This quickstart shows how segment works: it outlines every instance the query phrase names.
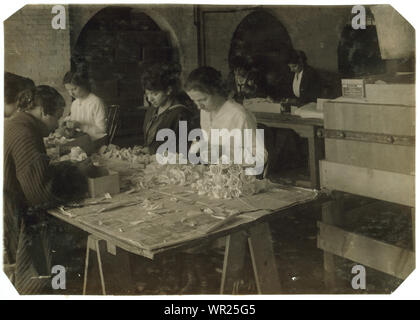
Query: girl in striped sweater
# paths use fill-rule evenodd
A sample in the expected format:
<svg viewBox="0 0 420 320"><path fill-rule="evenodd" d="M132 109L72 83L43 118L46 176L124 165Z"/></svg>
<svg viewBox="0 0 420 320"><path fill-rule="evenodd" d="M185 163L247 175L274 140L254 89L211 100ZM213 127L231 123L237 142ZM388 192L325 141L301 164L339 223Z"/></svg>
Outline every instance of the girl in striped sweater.
<svg viewBox="0 0 420 320"><path fill-rule="evenodd" d="M47 236L47 219L44 210L61 202L63 188L56 188L60 185L56 180L57 172L50 166L43 141L44 137L57 128L58 120L62 115L65 102L63 98L54 88L47 86L40 86L23 91L19 96L17 106L19 110L14 117L5 121L4 140L4 187L3 191L4 207L4 253L4 270L20 294L38 293L51 280L45 280L42 276L50 274L51 269L49 265L51 261L50 241Z"/></svg>

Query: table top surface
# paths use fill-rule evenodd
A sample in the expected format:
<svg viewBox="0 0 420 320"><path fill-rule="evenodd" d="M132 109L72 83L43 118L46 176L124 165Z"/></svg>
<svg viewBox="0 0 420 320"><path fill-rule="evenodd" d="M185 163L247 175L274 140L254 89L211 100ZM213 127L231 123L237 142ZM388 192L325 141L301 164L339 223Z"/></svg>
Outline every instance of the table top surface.
<svg viewBox="0 0 420 320"><path fill-rule="evenodd" d="M320 119L312 118L303 118L299 116L293 115L289 113L274 113L258 112L254 112L255 117L256 115L257 122L284 122L292 124L304 125L315 126L324 126L324 120Z"/></svg>
<svg viewBox="0 0 420 320"><path fill-rule="evenodd" d="M138 255L153 259L155 255L172 249L193 247L242 229L247 228L260 221L266 221L299 205L309 204L318 198L318 191L288 186L276 185L269 183L266 191L250 196L244 196L234 199L216 199L205 196L200 196L189 187L169 185L150 189L144 189L131 193L121 193L108 199L108 203L92 204L94 199L86 199L77 204L79 207L68 206L49 210L50 214L116 246ZM115 204L130 204L127 206L101 212L102 209Z"/></svg>

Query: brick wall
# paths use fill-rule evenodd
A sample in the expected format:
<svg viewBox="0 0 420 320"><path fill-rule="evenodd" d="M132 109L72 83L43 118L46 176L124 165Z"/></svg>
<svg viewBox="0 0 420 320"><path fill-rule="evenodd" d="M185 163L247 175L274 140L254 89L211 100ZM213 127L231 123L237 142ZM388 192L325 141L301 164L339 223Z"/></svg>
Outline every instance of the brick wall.
<svg viewBox="0 0 420 320"><path fill-rule="evenodd" d="M27 5L10 17L4 23L5 57L5 71L11 72L19 75L31 78L37 86L43 84L53 86L61 93L69 104L70 98L66 92L62 84L62 80L65 73L70 67L70 43L69 28L56 30L52 29L51 22L54 15L51 13L52 5ZM68 10L66 10L66 22L68 27Z"/></svg>

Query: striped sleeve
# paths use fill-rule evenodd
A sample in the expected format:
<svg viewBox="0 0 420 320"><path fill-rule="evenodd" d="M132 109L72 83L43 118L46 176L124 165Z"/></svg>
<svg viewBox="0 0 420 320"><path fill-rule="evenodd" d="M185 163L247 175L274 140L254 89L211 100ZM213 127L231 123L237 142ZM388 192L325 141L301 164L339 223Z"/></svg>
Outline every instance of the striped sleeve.
<svg viewBox="0 0 420 320"><path fill-rule="evenodd" d="M52 192L52 177L49 168L49 159L47 156L43 147L36 138L23 131L15 140L12 151L12 155L15 161L16 171L16 175L26 199L30 206L46 206L56 200Z"/></svg>

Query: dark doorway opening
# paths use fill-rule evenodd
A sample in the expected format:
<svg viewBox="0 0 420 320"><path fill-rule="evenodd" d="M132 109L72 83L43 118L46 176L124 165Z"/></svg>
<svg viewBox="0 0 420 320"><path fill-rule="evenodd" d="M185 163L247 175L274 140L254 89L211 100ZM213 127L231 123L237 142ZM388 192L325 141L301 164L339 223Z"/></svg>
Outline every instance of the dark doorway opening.
<svg viewBox="0 0 420 320"><path fill-rule="evenodd" d="M287 65L287 61L289 54L293 47L289 34L279 20L264 10L258 10L251 13L244 18L238 26L232 37L229 55L229 65L231 69L233 60L239 56L250 57L259 73L263 75L260 85L262 90L259 90L261 95L272 96L280 96L288 89L290 76L290 71Z"/></svg>
<svg viewBox="0 0 420 320"><path fill-rule="evenodd" d="M106 106L119 105L121 110L117 129L114 144L126 147L142 143L142 126L145 110L141 108L144 104L141 76L142 71L147 64L155 62L173 61L178 62L179 57L177 49L171 46L169 33L163 30L146 14L137 9L120 6L110 6L101 10L92 17L83 28L75 45L72 56L72 69L86 72L91 81L93 92L103 100Z"/></svg>
<svg viewBox="0 0 420 320"><path fill-rule="evenodd" d="M72 68L87 72L91 80L94 93L101 97L107 105L118 104L124 109L143 105L143 93L141 89L140 77L143 65L148 62L153 62L177 60L177 55L171 46L168 32L162 31L159 27L149 16L144 13L129 7L117 7L111 6L101 10L91 18L81 31L75 46L72 57Z"/></svg>
<svg viewBox="0 0 420 320"><path fill-rule="evenodd" d="M373 15L368 9L366 12L366 29L354 29L351 24L351 20L343 29L340 40L337 53L338 55L338 66L340 75L344 78L350 78L381 74L386 73L386 64L384 60L382 60L376 27Z"/></svg>

